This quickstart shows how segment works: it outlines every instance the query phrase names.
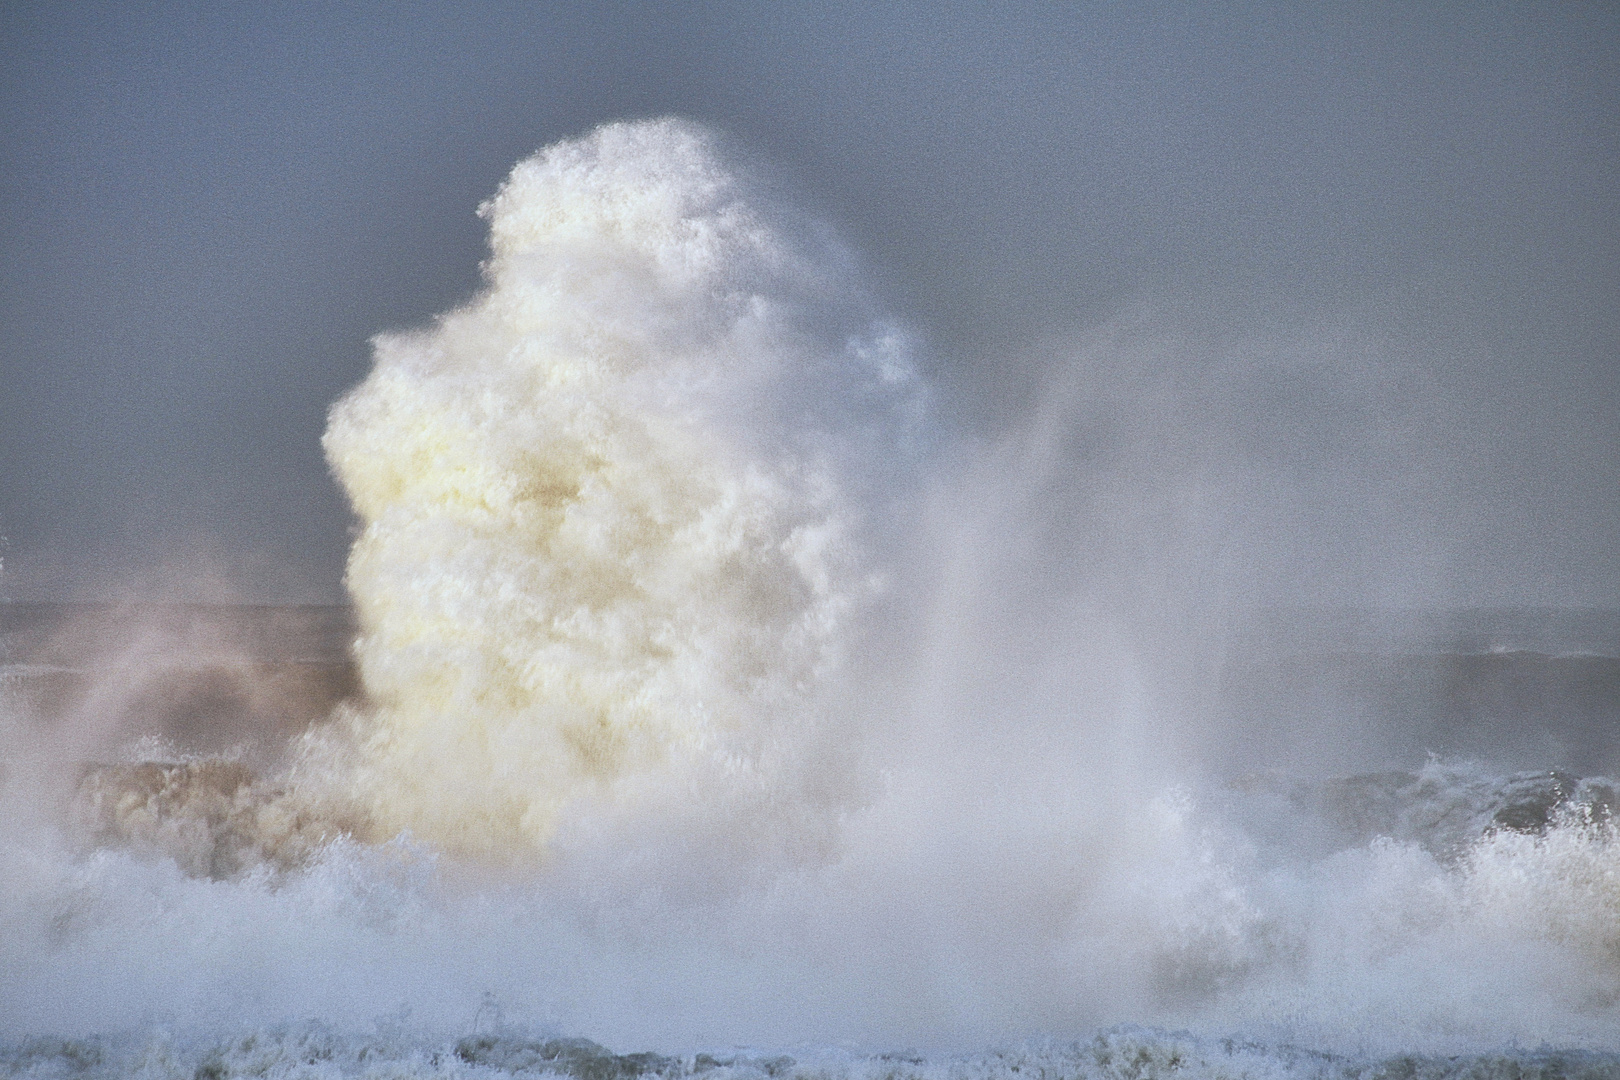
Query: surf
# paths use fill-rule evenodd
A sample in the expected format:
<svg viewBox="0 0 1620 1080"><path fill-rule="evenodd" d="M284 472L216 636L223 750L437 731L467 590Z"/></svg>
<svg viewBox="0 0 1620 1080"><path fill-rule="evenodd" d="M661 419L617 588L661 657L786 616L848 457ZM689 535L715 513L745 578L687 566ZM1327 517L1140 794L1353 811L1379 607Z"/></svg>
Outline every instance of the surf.
<svg viewBox="0 0 1620 1080"><path fill-rule="evenodd" d="M6 703L0 1015L17 1069L52 1068L79 1052L16 1042L27 1036L174 1030L175 1042L106 1035L98 1061L166 1054L191 1069L259 1060L218 1032L250 1029L254 1046L332 1045L328 1060L358 1060L368 1044L431 1068L527 1068L578 1059L623 1072L620 1055L556 1039L658 1049L663 1072L703 1072L720 1047L767 1046L864 1075L884 1048L921 1046L917 1069L1017 1070L968 1055L999 1044L1080 1074L1133 1060L1334 1076L1395 1053L1525 1056L1524 1045L1608 1052L1620 1021L1620 849L1609 780L1456 761L1327 776L1210 767L1237 742L1262 760L1285 740L1223 723L1208 685L1225 612L1204 608L1205 551L1189 541L1219 512L1146 455L1075 477L1065 443L1099 407L1105 369L1151 363L1145 344L1092 343L1026 425L990 442L955 435L930 409L924 341L883 306L854 256L699 124L667 119L609 125L524 160L481 210L492 237L482 291L421 329L379 335L369 376L333 406L322 445L356 516L346 579L356 622L343 635L357 683L322 674L343 702L286 738L248 738L240 752L133 741L108 722L130 665L76 667L105 692L80 695L63 722L41 723L24 697ZM1303 759L1323 717L1301 712L1285 745ZM726 1068L745 1076L773 1055L732 1056ZM1213 1033L1233 1031L1260 1048L1237 1054ZM146 645L144 665L187 650ZM498 1008L500 1031L467 1032Z"/></svg>

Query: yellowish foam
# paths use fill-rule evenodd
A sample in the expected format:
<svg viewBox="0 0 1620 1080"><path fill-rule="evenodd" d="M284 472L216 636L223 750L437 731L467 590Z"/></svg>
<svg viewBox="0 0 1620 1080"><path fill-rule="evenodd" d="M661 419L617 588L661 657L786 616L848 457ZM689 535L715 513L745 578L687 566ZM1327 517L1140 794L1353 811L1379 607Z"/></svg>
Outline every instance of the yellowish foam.
<svg viewBox="0 0 1620 1080"><path fill-rule="evenodd" d="M426 330L377 338L373 373L333 408L323 446L362 523L346 575L363 626L356 651L369 704L306 756L388 836L404 829L454 851L542 845L568 800L626 776L702 759L735 773L764 725L803 723L806 704L835 660L841 625L862 591L836 468L781 432L783 387L817 371L851 367L876 385L895 382L893 350L874 361L868 338L819 334L815 326L829 275L752 201L747 184L722 164L706 131L672 120L608 126L525 160L480 212L491 223L487 292Z"/></svg>

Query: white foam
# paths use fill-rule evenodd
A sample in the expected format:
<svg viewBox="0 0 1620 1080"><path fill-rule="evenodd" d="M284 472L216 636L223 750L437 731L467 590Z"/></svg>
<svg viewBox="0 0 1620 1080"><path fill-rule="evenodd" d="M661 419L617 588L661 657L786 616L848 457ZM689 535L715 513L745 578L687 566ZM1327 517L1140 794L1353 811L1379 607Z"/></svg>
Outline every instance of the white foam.
<svg viewBox="0 0 1620 1080"><path fill-rule="evenodd" d="M68 1034L172 1024L221 1033L308 1017L355 1028L407 1005L425 1030L466 1030L490 999L514 1022L671 1054L729 1044L972 1047L1131 1022L1276 1036L1351 1053L1561 1044L1613 1046L1620 1021L1620 840L1606 821L1557 820L1541 836L1500 831L1436 852L1416 838L1355 839L1325 853L1291 841L1305 811L1259 791L1251 816L1286 815L1270 831L1243 827L1175 766L1176 698L1155 685L1155 657L1118 611L1026 558L1054 521L1046 482L1058 461L1052 415L948 476L906 477L906 447L922 414L896 326L863 293L847 258L738 175L700 127L665 121L610 126L525 161L485 209L493 233L488 291L423 331L379 338L374 373L334 409L325 446L362 522L348 574L363 626L357 651L369 700L299 745L294 768L232 804L231 828L305 837L295 856L234 869L165 852L161 828L98 849L63 825L65 750L23 745L1 794L10 827L0 839L0 1034ZM1162 602L1173 589L1142 567L1113 579L1110 597ZM1481 806L1478 775L1437 771L1435 805ZM928 493L915 520L881 520L909 488ZM1153 1036L1142 1060L1171 1072L1179 1043ZM106 805L150 816L110 771ZM1264 1075L1262 1064L1215 1062L1207 1075Z"/></svg>
<svg viewBox="0 0 1620 1080"><path fill-rule="evenodd" d="M866 398L868 414L907 408L905 340L846 294L838 253L791 234L718 156L708 132L678 121L609 126L524 161L481 212L491 223L489 291L424 332L379 337L373 374L334 408L324 445L363 523L346 577L364 627L356 650L372 708L351 718L350 731L306 756L306 773L345 760L333 783L354 794L375 836L407 829L457 851L544 845L569 800L693 769L692 783L737 789L775 783L769 740L806 723L807 704L838 659L845 621L872 592L851 537L860 520L844 491L856 442L824 426Z"/></svg>

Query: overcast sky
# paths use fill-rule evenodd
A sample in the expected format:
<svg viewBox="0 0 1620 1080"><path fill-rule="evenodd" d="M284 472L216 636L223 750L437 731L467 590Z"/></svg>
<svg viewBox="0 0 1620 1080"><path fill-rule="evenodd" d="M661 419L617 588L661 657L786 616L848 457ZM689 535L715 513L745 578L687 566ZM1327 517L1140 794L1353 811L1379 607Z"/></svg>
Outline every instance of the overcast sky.
<svg viewBox="0 0 1620 1080"><path fill-rule="evenodd" d="M1365 559L1394 548L1376 602L1620 604L1620 10L1609 4L1330 5L750 4L119 4L0 6L0 523L11 598L174 587L201 573L259 599L336 599L349 517L319 453L327 406L365 374L371 334L421 323L476 291L485 233L474 211L522 156L606 120L678 113L713 125L774 166L783 185L862 254L886 306L921 332L941 429L983 441L1016 427L1082 354L1098 372L1087 422L1143 414L1131 365L1158 371L1193 402L1143 419L1144 440L1268 461L1299 493L1279 545ZM1096 359L1120 325L1147 340L1129 359ZM1314 372L1279 389L1275 371Z"/></svg>

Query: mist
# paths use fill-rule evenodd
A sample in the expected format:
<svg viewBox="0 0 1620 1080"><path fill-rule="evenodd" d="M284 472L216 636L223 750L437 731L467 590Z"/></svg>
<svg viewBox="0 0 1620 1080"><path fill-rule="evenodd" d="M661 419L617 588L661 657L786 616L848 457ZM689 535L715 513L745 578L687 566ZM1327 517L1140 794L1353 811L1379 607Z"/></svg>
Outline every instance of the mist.
<svg viewBox="0 0 1620 1080"><path fill-rule="evenodd" d="M1179 11L993 21L991 12L783 15L713 7L683 14L410 11L380 30L362 10L271 14L15 13L5 243L20 256L0 299L19 315L4 387L0 636L0 1059L16 1070L231 1072L549 1070L577 1076L1002 1076L1038 1067L1069 1075L1359 1075L1398 1060L1446 1069L1612 1068L1620 986L1615 810L1620 806L1620 500L1611 217L1599 177L1612 150L1613 27L1596 15L1353 11L1329 18ZM81 169L110 130L131 152Z"/></svg>
<svg viewBox="0 0 1620 1080"><path fill-rule="evenodd" d="M352 638L311 607L276 629L211 606L261 656L278 640L348 651L360 680L324 715L254 726L239 703L212 706L241 738L210 754L136 671L217 671L231 647L209 656L186 639L199 618L124 619L140 645L88 665L90 687L51 716L25 694L6 700L6 1014L9 1033L217 1032L314 1016L349 1032L390 1014L399 1033L455 1033L490 1008L506 1026L454 1053L555 1054L522 1033L555 1032L683 1054L722 1046L918 1047L937 1055L1136 1022L1285 1040L1332 1054L1493 1053L1503 1040L1602 1049L1614 1026L1614 784L1592 773L1581 715L1542 718L1584 777L1487 756L1437 758L1384 717L1299 700L1276 727L1231 712L1229 657L1276 659L1242 637L1287 615L1275 578L1365 597L1381 570L1335 551L1268 554L1272 538L1336 519L1295 483L1299 427L1399 458L1425 439L1423 420L1385 411L1371 441L1337 407L1391 381L1354 336L1202 351L1152 313L1047 347L1063 354L1033 416L996 440L939 434L915 363L927 345L880 305L853 254L703 126L665 119L604 126L523 160L481 210L492 230L485 291L416 332L377 336L371 375L332 407L324 445L359 519L346 576L357 619ZM1565 652L1524 653L1524 626L1470 622L1489 654L1614 663L1612 650L1589 655L1565 624L1530 627ZM1273 414L1238 420L1261 384L1279 403ZM72 656L70 617L39 639ZM1338 656L1356 633L1314 625ZM26 662L16 684L50 689ZM1388 542L1424 543L1422 521ZM1400 656L1399 623L1376 635ZM1322 659L1297 639L1281 655Z"/></svg>

